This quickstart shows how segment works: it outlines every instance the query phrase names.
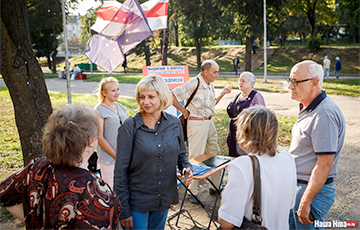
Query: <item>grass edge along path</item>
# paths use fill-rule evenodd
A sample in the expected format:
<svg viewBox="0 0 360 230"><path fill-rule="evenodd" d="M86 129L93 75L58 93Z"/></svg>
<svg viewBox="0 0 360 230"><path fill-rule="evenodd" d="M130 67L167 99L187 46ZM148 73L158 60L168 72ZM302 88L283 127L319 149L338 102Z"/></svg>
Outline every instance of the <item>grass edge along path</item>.
<svg viewBox="0 0 360 230"><path fill-rule="evenodd" d="M360 78L356 78L354 79L325 79L323 83L323 87L326 91L327 94L358 97L360 94ZM282 81L273 79L267 79L268 83L264 83L262 78L256 78L255 89L260 91L265 90L265 91L285 93L287 92ZM127 75L123 74L111 74L94 74L92 78L90 75L86 81L94 81L99 82L104 77L109 77L111 76L118 79L119 83L132 83L136 84L141 80L142 74ZM214 87L223 87L231 84L235 87L239 86L238 85L238 77L218 77L214 83ZM51 77L55 77L55 75L48 74L44 74L44 76Z"/></svg>

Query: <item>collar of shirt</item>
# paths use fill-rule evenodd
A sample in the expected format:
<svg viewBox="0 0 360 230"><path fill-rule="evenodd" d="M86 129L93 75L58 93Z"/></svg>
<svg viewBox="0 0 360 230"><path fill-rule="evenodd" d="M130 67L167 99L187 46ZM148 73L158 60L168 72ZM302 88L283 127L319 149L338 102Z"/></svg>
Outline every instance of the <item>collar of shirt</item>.
<svg viewBox="0 0 360 230"><path fill-rule="evenodd" d="M198 76L198 77L200 80L200 84L201 84L203 88L209 88L210 90L211 86L212 82L211 82L208 84L207 85L201 74L200 72Z"/></svg>
<svg viewBox="0 0 360 230"><path fill-rule="evenodd" d="M144 125L143 119L142 118L140 112L136 113L134 117L135 123L136 130L137 128L138 130L140 126L141 127L143 125ZM166 113L163 112L165 111L161 111L161 117L159 121L162 122L160 121L164 119L168 120L169 118L168 116L170 115Z"/></svg>
<svg viewBox="0 0 360 230"><path fill-rule="evenodd" d="M307 110L309 112L313 111L327 96L325 92L326 91L322 91L322 93L317 96L310 104L305 110Z"/></svg>

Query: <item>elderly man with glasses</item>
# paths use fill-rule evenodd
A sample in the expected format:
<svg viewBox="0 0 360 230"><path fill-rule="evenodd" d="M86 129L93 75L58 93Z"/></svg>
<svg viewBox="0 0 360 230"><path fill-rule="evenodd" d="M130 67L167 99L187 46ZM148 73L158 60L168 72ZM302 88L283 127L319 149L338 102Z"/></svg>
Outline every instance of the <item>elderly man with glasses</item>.
<svg viewBox="0 0 360 230"><path fill-rule="evenodd" d="M337 165L339 158L340 152L344 142L345 130L345 119L340 109L326 94L322 88L323 74L322 67L318 64L310 60L306 60L296 64L292 69L288 81L292 99L300 102L300 111L296 122L292 130L292 142L289 150L295 159L297 171L297 193L295 207L291 210L289 219L290 229L316 229L317 227L314 223L314 218L322 222L333 204L335 196L335 190L333 182L337 172Z"/></svg>

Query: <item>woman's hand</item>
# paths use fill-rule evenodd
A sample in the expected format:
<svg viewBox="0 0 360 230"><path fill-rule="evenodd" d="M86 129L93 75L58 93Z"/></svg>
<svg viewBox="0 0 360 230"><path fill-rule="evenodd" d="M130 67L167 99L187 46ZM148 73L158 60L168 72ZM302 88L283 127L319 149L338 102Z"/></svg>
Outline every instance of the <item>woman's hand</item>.
<svg viewBox="0 0 360 230"><path fill-rule="evenodd" d="M193 178L193 174L191 169L190 168L186 168L184 172L185 179L185 183L187 186L192 182Z"/></svg>
<svg viewBox="0 0 360 230"><path fill-rule="evenodd" d="M124 219L120 221L123 227L127 229L133 229L133 218L132 216L128 217L130 218Z"/></svg>

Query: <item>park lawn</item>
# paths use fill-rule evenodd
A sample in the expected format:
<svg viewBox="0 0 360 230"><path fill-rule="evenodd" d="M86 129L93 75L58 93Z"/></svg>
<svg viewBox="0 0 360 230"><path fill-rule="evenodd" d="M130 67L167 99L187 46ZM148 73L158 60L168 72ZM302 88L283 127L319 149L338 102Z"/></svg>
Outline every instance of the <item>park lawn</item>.
<svg viewBox="0 0 360 230"><path fill-rule="evenodd" d="M1 181L11 174L23 167L21 148L20 142L15 122L12 102L7 88L0 88L0 115L2 118L0 121L0 181ZM218 134L218 139L222 154L224 155L228 155L226 140L227 136L228 126L229 119L225 109L221 109L216 110L213 118ZM277 116L279 120L279 131L278 140L280 146L289 146L291 137L291 129L296 120L296 117L288 116ZM90 94L72 94L72 103L87 103L93 106L97 105L97 96ZM67 103L67 93L62 93L50 91L49 94L54 110ZM118 102L126 107L128 116L132 116L136 113L137 105L136 100L131 98L119 98Z"/></svg>
<svg viewBox="0 0 360 230"><path fill-rule="evenodd" d="M341 79L341 76L340 79L325 79L323 83L323 87L326 91L327 94L339 95L348 96L356 96L356 97L360 96L360 78L356 79Z"/></svg>

